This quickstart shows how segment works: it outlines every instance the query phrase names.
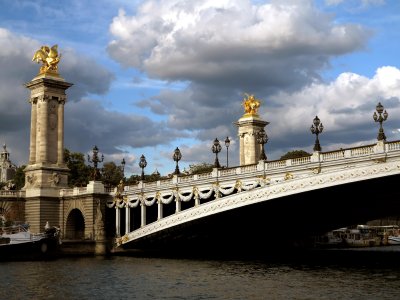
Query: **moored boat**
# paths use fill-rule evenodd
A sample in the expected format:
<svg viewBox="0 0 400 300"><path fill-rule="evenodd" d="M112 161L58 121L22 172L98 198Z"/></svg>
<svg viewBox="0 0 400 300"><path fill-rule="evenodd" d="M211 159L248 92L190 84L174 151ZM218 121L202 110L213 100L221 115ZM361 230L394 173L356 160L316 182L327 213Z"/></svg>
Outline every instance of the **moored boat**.
<svg viewBox="0 0 400 300"><path fill-rule="evenodd" d="M400 236L388 236L388 244L391 245L400 245Z"/></svg>
<svg viewBox="0 0 400 300"><path fill-rule="evenodd" d="M316 244L318 246L331 247L342 247L346 248L361 247L368 247L377 246L381 245L381 238L376 232L375 228L365 225L358 225L350 228L345 227L341 228L328 232L322 236L323 240Z"/></svg>
<svg viewBox="0 0 400 300"><path fill-rule="evenodd" d="M379 246L381 243L381 239L376 233L374 229L366 225L357 225L357 227L352 229L348 229L346 232L345 238L345 242L346 246L351 247L364 247Z"/></svg>
<svg viewBox="0 0 400 300"><path fill-rule="evenodd" d="M29 225L25 224L17 224L7 227L0 227L0 260L17 259L44 258L52 257L58 251L60 243L60 229L57 227L46 226L45 231L41 233L32 233L29 229Z"/></svg>
<svg viewBox="0 0 400 300"><path fill-rule="evenodd" d="M371 226L376 232L379 237L381 238L381 244L384 245L400 245L400 229L398 225L383 225L379 226Z"/></svg>

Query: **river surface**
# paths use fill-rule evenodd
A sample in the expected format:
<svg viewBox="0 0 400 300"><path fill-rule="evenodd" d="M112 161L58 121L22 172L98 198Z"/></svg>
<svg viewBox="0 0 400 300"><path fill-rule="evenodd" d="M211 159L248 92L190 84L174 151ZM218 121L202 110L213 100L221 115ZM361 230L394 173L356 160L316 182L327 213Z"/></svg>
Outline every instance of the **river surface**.
<svg viewBox="0 0 400 300"><path fill-rule="evenodd" d="M327 250L323 253L295 256L273 255L262 258L185 258L133 256L93 257L80 257L60 258L48 261L10 261L0 262L0 299L186 299L361 299L400 299L400 247L392 246L382 251L370 251L351 250L331 251Z"/></svg>

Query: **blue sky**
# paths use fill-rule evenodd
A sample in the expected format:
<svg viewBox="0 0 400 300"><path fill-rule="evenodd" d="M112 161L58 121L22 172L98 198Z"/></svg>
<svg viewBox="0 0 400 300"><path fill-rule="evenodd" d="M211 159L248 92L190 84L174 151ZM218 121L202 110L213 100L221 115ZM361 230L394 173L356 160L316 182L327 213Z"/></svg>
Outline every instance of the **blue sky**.
<svg viewBox="0 0 400 300"><path fill-rule="evenodd" d="M15 164L26 164L28 157L30 110L27 90L22 86L37 74L39 66L31 61L34 52L42 45L58 44L62 57L59 67L61 75L75 85L68 90L68 102L65 109L65 145L72 151L88 153L96 144L107 160L118 163L125 157L127 174L139 173L138 159L143 153L149 162L145 172L150 173L157 169L164 175L174 171L173 152L176 147L180 148L183 156L180 165L183 170L191 164L214 161L211 145L216 136L222 142L228 135L232 141L229 151L229 166L238 165L237 127L233 124L244 114L241 105L244 93L251 93L261 100L260 116L271 123L265 128L270 138L265 148L269 160L276 159L288 151L300 148L311 153L314 139L308 128L316 114L326 127L319 140L324 151L376 142L378 125L371 119L376 105L380 100L390 115L384 126L388 140L400 140L400 57L400 0L284 0L276 1L220 0L177 1L79 0L54 1L0 0L0 143L6 143ZM226 150L224 146L220 156L221 164L225 164Z"/></svg>

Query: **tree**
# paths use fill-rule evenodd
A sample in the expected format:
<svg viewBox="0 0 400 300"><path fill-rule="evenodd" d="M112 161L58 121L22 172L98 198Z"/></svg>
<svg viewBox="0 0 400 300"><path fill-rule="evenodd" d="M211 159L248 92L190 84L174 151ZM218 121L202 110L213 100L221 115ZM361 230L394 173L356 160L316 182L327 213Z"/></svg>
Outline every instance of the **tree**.
<svg viewBox="0 0 400 300"><path fill-rule="evenodd" d="M288 152L282 156L281 155L280 160L283 160L297 158L309 156L311 156L311 154L303 150L293 150Z"/></svg>
<svg viewBox="0 0 400 300"><path fill-rule="evenodd" d="M139 175L131 175L130 177L126 179L125 184L128 185L132 185L139 184L137 183L141 180L141 176Z"/></svg>
<svg viewBox="0 0 400 300"><path fill-rule="evenodd" d="M15 185L15 189L17 190L21 190L25 185L25 175L24 170L26 167L24 164L16 169L16 172L13 181Z"/></svg>
<svg viewBox="0 0 400 300"><path fill-rule="evenodd" d="M189 165L189 174L193 174L206 173L211 172L213 169L214 165L212 164L207 163L203 162L204 163L201 163Z"/></svg>
<svg viewBox="0 0 400 300"><path fill-rule="evenodd" d="M157 181L163 179L165 179L165 177L163 178L157 170L156 171L149 175L145 175L145 181L150 182Z"/></svg>
<svg viewBox="0 0 400 300"><path fill-rule="evenodd" d="M68 183L70 187L77 186L82 186L87 185L90 179L91 173L91 168L85 164L85 159L83 153L75 152L71 152L67 149L64 149L64 160L67 166L70 170L68 177Z"/></svg>
<svg viewBox="0 0 400 300"><path fill-rule="evenodd" d="M118 185L120 181L124 179L124 175L121 167L117 166L114 162L107 162L103 164L102 180L105 186L114 187Z"/></svg>

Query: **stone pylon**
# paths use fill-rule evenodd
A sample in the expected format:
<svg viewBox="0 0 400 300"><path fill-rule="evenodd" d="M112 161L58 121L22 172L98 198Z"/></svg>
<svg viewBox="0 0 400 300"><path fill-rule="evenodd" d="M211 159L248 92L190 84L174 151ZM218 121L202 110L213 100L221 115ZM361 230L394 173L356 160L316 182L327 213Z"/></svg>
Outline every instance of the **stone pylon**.
<svg viewBox="0 0 400 300"><path fill-rule="evenodd" d="M50 72L40 74L24 85L32 92L29 99L31 110L30 147L29 163L25 169L25 184L24 189L26 192L26 220L31 226L31 230L34 232L42 231L44 225L48 220L52 226L59 224L60 189L68 186L68 174L69 170L64 162L64 107L66 100L66 90L73 85L67 82L56 73Z"/></svg>
<svg viewBox="0 0 400 300"><path fill-rule="evenodd" d="M248 98L243 100L243 105L245 109L245 113L235 124L238 128L238 132L240 152L240 165L256 164L259 162L262 146L258 143L257 139L257 135L259 131L270 123L261 119L257 113L260 103L253 95L248 95Z"/></svg>

